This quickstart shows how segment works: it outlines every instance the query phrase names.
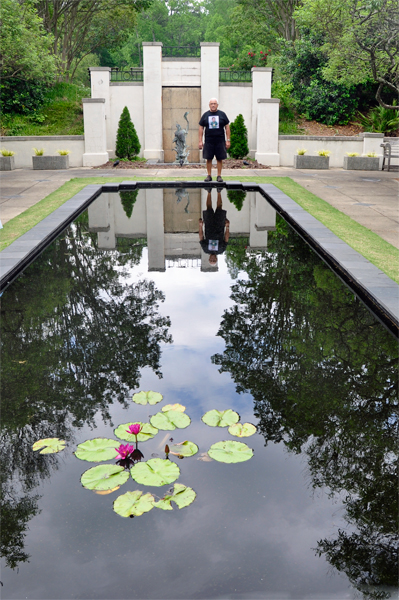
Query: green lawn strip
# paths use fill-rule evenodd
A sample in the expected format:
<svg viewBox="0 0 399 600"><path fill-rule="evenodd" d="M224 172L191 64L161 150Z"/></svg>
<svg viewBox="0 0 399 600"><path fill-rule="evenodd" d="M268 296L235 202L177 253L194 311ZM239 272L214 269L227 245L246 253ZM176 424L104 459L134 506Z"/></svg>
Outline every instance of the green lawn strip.
<svg viewBox="0 0 399 600"><path fill-rule="evenodd" d="M361 254L399 284L398 266L399 262L399 250L362 225L310 192L288 177L248 177L238 175L233 177L225 177L225 180L273 184L285 193L316 218L350 246ZM193 177L154 177L148 176L120 177L94 177L76 178L65 183L58 189L36 204L5 224L0 233L0 250L5 248L16 239L26 232L87 185L126 181L168 181L176 181L193 180Z"/></svg>

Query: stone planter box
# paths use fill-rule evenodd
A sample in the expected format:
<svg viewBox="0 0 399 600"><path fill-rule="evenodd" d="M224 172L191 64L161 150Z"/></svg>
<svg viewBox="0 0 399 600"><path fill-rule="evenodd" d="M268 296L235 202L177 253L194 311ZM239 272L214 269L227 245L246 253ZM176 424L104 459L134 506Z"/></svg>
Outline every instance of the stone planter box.
<svg viewBox="0 0 399 600"><path fill-rule="evenodd" d="M35 170L54 170L69 169L69 155L55 155L53 156L32 156L33 168Z"/></svg>
<svg viewBox="0 0 399 600"><path fill-rule="evenodd" d="M325 169L329 169L329 156L320 156L294 155L294 168L299 169L318 169L316 170Z"/></svg>
<svg viewBox="0 0 399 600"><path fill-rule="evenodd" d="M344 163L343 168L346 170L366 170L379 171L379 164L380 160L379 157L354 157L344 156Z"/></svg>
<svg viewBox="0 0 399 600"><path fill-rule="evenodd" d="M4 156L0 155L0 171L7 171L14 170L15 168L15 161L14 156Z"/></svg>

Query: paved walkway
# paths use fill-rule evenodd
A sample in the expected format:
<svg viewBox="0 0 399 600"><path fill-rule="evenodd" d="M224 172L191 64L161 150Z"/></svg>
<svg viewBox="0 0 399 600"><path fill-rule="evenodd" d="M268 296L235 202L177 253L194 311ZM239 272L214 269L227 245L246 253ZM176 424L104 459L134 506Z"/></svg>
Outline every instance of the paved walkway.
<svg viewBox="0 0 399 600"><path fill-rule="evenodd" d="M340 169L332 169L320 171L298 170L287 167L281 167L264 170L226 170L222 172L226 177L257 176L290 177L299 184L377 234L399 249L399 211L398 192L399 172L388 172L347 171ZM85 168L75 168L64 171L38 171L19 169L9 172L2 172L0 178L0 218L4 224L60 187L64 182L76 177L145 177L188 177L201 180L207 175L205 169L157 169L155 165L153 169L140 169L130 170L124 169L104 170Z"/></svg>

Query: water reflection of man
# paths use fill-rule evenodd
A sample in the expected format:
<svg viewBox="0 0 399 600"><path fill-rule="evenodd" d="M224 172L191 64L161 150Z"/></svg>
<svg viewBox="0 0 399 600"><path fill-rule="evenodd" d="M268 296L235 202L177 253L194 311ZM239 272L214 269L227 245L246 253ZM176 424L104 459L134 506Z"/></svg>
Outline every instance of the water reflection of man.
<svg viewBox="0 0 399 600"><path fill-rule="evenodd" d="M216 211L212 207L211 191L208 191L206 206L206 210L203 211L203 219L199 219L199 242L203 251L209 255L209 263L213 266L217 264L217 255L223 253L226 249L229 238L229 227L230 223L226 216L226 210L222 210L222 202L221 191L217 189L217 198ZM205 236L203 228L205 224Z"/></svg>

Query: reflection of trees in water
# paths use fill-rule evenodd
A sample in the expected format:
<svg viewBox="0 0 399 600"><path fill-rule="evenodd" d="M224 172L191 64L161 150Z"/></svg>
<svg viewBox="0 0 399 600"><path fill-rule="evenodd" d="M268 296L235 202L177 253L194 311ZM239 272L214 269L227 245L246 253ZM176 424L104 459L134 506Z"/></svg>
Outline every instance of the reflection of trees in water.
<svg viewBox="0 0 399 600"><path fill-rule="evenodd" d="M164 301L164 296L151 281L126 282L130 267L139 263L143 246L135 240L120 240L121 251L99 251L96 246L96 235L87 231L87 219L85 215L41 255L4 294L1 303L2 374L1 381L2 415L0 439L0 457L3 476L2 511L8 526L3 530L2 553L11 567L28 558L23 549L24 532L30 518L37 513L37 497L29 494L42 478L46 478L57 465L61 455L42 455L32 452L32 444L40 438L57 437L72 441L74 427L81 427L85 424L93 425L98 412L105 421L111 420L108 405L116 401L127 407L127 394L139 386L141 368L149 366L160 378L161 343L173 342L168 331L170 320L159 315L159 304Z"/></svg>
<svg viewBox="0 0 399 600"><path fill-rule="evenodd" d="M397 583L397 423L397 343L352 294L290 229L279 221L277 232L269 236L269 251L246 259L244 267L248 274L248 281L238 281L232 288L233 307L224 313L219 332L226 342L225 352L212 357L213 362L233 376L238 392L249 392L253 395L255 412L266 443L283 441L291 451L306 454L313 487L327 486L333 494L345 491L346 518L350 526L333 540L320 540L317 551L325 555L333 565L347 574L352 583L370 597L378 598L389 597L380 589L373 590L370 586L391 586ZM358 532L352 533L355 524Z"/></svg>

